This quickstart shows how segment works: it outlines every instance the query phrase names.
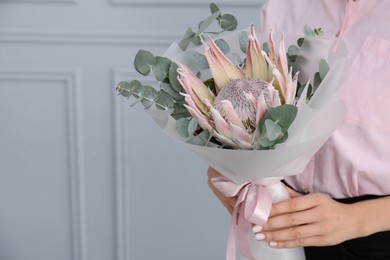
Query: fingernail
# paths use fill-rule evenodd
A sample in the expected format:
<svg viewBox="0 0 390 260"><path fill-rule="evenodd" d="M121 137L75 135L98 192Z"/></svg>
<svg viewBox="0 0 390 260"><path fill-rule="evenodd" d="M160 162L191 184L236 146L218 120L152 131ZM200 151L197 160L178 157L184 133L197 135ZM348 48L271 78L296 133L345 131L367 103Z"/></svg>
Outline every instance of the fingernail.
<svg viewBox="0 0 390 260"><path fill-rule="evenodd" d="M255 239L258 240L264 240L265 239L265 235L263 233L259 233L255 235Z"/></svg>
<svg viewBox="0 0 390 260"><path fill-rule="evenodd" d="M268 244L272 247L276 247L277 246L277 242L273 241L272 241Z"/></svg>
<svg viewBox="0 0 390 260"><path fill-rule="evenodd" d="M259 225L254 225L256 226L253 226L252 230L254 233L258 233L258 232L262 231L263 227Z"/></svg>

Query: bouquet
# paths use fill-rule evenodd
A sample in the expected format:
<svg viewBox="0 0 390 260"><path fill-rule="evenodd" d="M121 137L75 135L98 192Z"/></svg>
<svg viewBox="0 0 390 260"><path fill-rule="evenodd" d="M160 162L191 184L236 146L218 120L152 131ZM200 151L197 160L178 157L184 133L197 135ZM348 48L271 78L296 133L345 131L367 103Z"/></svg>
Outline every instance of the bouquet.
<svg viewBox="0 0 390 260"><path fill-rule="evenodd" d="M319 38L323 30L304 27L304 38L297 39L297 44L285 49L286 36L281 35L277 45L272 32L265 36L257 34L253 25L248 29L237 32L225 33L237 29L237 20L231 14L222 14L216 4L210 4L211 16L200 22L196 33L189 27L180 43L173 43L163 56L156 56L145 50L139 50L134 60L134 68L145 77L152 72L160 85L159 89L145 85L136 80L119 82L117 88L119 95L136 98L134 104L141 103L146 111L166 134L174 138L204 159L224 176L213 180L213 184L227 196L239 196L232 216L227 249L227 260L242 256L249 259L305 259L302 248L286 249L274 249L262 242L257 242L250 230L253 224L262 225L267 221L272 203L290 198L281 181L284 177L301 173L309 161L343 119L343 107L338 98L338 87L342 79L344 58L330 58L328 42ZM222 30L217 32L204 32L213 21L217 21ZM268 39L261 45L259 38ZM327 58L333 59L328 65Z"/></svg>

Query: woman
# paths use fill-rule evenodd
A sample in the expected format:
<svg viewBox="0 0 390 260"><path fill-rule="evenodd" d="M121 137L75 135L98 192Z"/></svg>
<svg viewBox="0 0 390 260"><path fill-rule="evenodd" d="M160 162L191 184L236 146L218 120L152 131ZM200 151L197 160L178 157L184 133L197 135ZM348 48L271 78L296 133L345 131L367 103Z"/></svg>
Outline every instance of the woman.
<svg viewBox="0 0 390 260"><path fill-rule="evenodd" d="M291 187L291 199L273 205L269 219L263 227L253 226L257 239L269 242L270 246L277 248L304 247L307 260L314 259L390 259L390 197L386 196L390 194L390 116L388 112L390 105L390 21L388 14L390 7L390 0L268 0L261 13L261 32L267 32L271 27L274 31L289 34L301 35L303 27L307 25L313 28L323 28L325 33L324 37L332 41L334 51L338 49L342 40L348 48L348 77L343 86L343 97L346 107L346 120L313 158L303 173L285 180L286 184ZM237 198L226 198L211 183L211 178L220 175L210 167L208 171L210 187L225 206L231 213Z"/></svg>

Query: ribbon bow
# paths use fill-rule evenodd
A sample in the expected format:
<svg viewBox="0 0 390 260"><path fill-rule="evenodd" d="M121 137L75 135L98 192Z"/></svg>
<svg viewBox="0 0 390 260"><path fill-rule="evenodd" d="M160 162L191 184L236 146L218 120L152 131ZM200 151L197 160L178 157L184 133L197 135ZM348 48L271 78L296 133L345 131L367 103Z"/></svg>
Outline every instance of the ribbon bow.
<svg viewBox="0 0 390 260"><path fill-rule="evenodd" d="M237 202L234 208L230 225L226 257L226 260L236 260L236 242L235 240L236 228L238 228L238 244L241 255L250 259L254 259L249 246L248 239L248 233L252 227L253 224L264 225L269 216L272 204L272 198L266 186L261 185L248 182L238 185L227 178L223 176L213 177L211 180L214 186L226 196L229 197L239 196ZM238 227L236 225L238 217ZM239 217L238 214L238 209L239 211Z"/></svg>

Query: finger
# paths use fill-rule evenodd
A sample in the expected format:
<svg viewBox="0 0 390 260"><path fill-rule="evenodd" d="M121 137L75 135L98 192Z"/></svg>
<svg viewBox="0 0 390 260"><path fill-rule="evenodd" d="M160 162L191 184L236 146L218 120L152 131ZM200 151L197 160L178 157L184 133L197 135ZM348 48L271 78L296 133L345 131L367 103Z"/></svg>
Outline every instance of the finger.
<svg viewBox="0 0 390 260"><path fill-rule="evenodd" d="M221 176L221 174L213 168L211 167L209 167L207 171L208 177L210 179L216 177Z"/></svg>
<svg viewBox="0 0 390 260"><path fill-rule="evenodd" d="M319 225L312 224L308 224L306 225L296 226L291 228L275 230L271 231L263 231L262 233L265 241L273 241L277 242L281 241L285 242L292 241L298 241L305 240L305 239L319 236L323 235L323 233L320 228L319 230Z"/></svg>
<svg viewBox="0 0 390 260"><path fill-rule="evenodd" d="M297 226L305 224L313 223L317 221L321 218L320 213L320 211L316 208L310 208L312 209L297 212L284 214L273 216L269 218L264 226L264 230L269 230L278 229Z"/></svg>
<svg viewBox="0 0 390 260"><path fill-rule="evenodd" d="M323 237L321 236L313 236L315 237L311 237L297 240L287 241L273 241L269 242L269 245L274 248L292 248L301 247L314 246L323 245Z"/></svg>
<svg viewBox="0 0 390 260"><path fill-rule="evenodd" d="M290 199L273 204L273 205L271 209L270 216L272 216L289 213L292 212L296 212L312 208L318 205L318 202L316 194L310 194L308 195L302 196Z"/></svg>

